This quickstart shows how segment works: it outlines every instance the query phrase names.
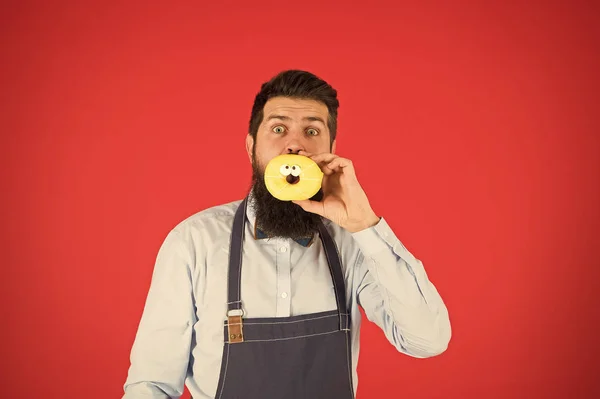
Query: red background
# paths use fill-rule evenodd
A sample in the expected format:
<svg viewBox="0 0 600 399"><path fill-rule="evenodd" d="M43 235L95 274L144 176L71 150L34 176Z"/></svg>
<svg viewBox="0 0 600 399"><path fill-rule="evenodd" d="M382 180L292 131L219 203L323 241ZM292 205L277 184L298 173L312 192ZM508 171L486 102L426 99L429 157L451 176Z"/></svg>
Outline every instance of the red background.
<svg viewBox="0 0 600 399"><path fill-rule="evenodd" d="M364 323L358 397L455 398L590 398L600 394L597 295L600 200L598 98L599 7L591 2L491 2L363 3L278 2L266 3L198 2L165 4L101 2L12 2L0 14L2 49L1 165L2 280L1 398L120 398L129 363L129 353L148 289L155 256L167 232L180 220L207 207L241 198L250 183L250 168L243 146L252 102L261 83L285 68L309 69L330 82L340 93L338 153L354 161L359 178L378 214L385 216L399 237L422 262L449 307L453 329L452 342L444 355L424 361L397 354L374 325Z"/></svg>

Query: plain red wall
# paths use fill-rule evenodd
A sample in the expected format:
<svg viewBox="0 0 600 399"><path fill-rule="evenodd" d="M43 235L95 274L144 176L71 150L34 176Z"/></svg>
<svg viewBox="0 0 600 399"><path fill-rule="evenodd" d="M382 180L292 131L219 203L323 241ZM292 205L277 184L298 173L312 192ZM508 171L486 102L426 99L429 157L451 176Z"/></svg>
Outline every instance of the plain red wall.
<svg viewBox="0 0 600 399"><path fill-rule="evenodd" d="M421 260L449 307L454 334L449 348L442 356L422 361L396 353L373 324L364 323L358 398L598 398L598 293L599 163L598 6L588 2L439 2L386 4L370 1L358 4L319 2L171 2L165 5L46 1L5 4L0 20L2 36L2 136L0 164L2 213L1 345L0 396L4 398L120 398L129 363L129 353L145 301L156 253L167 232L182 219L209 206L241 198L250 183L250 168L243 146L252 102L261 83L285 68L308 69L325 78L340 91L339 154L354 160L361 181L376 211L387 218L401 240Z"/></svg>

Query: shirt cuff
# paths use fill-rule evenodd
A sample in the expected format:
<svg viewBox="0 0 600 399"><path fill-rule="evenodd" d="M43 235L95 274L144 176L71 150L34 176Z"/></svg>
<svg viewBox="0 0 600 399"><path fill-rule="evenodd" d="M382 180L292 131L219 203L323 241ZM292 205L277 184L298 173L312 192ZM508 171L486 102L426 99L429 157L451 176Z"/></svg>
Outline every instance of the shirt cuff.
<svg viewBox="0 0 600 399"><path fill-rule="evenodd" d="M364 255L369 257L381 252L386 251L393 247L393 238L396 237L385 219L381 217L379 222L375 225L366 229L351 234Z"/></svg>

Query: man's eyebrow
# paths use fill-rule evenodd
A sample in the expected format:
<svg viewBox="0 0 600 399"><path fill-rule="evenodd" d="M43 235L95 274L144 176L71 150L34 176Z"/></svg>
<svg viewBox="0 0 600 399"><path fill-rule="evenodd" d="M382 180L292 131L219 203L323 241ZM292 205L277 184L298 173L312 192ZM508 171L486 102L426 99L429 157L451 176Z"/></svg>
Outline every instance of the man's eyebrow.
<svg viewBox="0 0 600 399"><path fill-rule="evenodd" d="M290 120L291 118L287 116L279 115L271 115L266 119L269 120L275 119L286 120Z"/></svg>
<svg viewBox="0 0 600 399"><path fill-rule="evenodd" d="M303 118L305 120L312 121L316 121L320 122L324 125L325 125L325 121L320 117L316 116L311 116Z"/></svg>

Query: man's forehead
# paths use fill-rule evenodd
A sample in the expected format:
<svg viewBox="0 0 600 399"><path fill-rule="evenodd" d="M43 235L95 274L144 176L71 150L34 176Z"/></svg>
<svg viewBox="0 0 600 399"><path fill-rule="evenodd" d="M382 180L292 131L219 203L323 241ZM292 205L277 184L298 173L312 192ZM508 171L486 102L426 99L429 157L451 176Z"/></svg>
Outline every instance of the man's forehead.
<svg viewBox="0 0 600 399"><path fill-rule="evenodd" d="M294 118L303 118L307 116L320 116L324 119L327 119L328 111L326 105L315 100L280 97L276 97L268 100L264 107L264 112L265 120L268 120L271 115L285 115Z"/></svg>

